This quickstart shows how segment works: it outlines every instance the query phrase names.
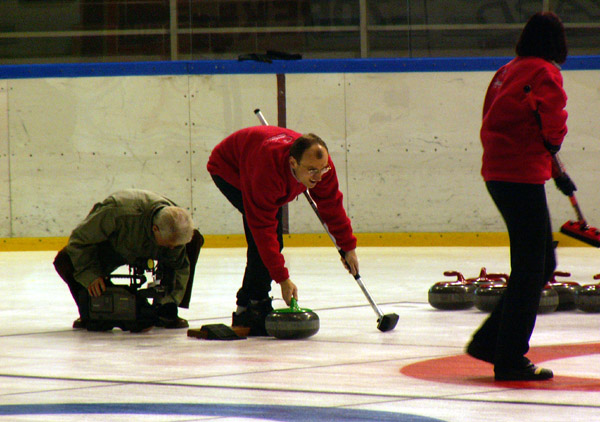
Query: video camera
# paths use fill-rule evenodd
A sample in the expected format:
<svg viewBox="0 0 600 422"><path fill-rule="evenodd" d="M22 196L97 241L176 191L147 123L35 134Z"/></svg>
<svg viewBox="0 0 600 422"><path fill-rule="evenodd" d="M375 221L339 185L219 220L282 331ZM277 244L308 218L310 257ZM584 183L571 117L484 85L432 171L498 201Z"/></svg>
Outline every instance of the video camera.
<svg viewBox="0 0 600 422"><path fill-rule="evenodd" d="M106 289L101 296L89 298L89 325L99 330L106 330L118 327L124 330L141 331L155 325L157 318L156 305L148 303L148 299L156 299L164 297L168 292L167 283L163 283L164 273L155 266L154 260L148 259L129 266L129 274L111 274L105 278ZM113 284L117 280L130 280L128 285ZM142 288L147 281L146 273L150 273L152 281Z"/></svg>

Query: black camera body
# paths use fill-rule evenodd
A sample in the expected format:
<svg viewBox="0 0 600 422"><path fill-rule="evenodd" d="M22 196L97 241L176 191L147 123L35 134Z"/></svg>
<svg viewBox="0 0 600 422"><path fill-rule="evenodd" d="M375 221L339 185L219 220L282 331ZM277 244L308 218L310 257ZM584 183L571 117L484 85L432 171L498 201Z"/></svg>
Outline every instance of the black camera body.
<svg viewBox="0 0 600 422"><path fill-rule="evenodd" d="M98 297L89 297L88 309L89 315L89 326L94 330L107 330L118 327L124 330L139 331L155 325L157 318L156 305L148 303L148 299L154 299L164 297L167 292L166 288L160 283L161 279L156 278L161 275L154 265L154 261L150 259L144 262L129 266L129 274L111 274L105 278L106 290ZM153 281L143 288L141 287L147 282L146 273L151 272ZM114 281L121 279L128 280L130 284L126 285L114 284Z"/></svg>
<svg viewBox="0 0 600 422"><path fill-rule="evenodd" d="M131 291L128 286L112 285L114 286L108 286L101 296L97 297L90 297L89 310L89 318L93 321L135 321L137 318L137 304L136 291Z"/></svg>

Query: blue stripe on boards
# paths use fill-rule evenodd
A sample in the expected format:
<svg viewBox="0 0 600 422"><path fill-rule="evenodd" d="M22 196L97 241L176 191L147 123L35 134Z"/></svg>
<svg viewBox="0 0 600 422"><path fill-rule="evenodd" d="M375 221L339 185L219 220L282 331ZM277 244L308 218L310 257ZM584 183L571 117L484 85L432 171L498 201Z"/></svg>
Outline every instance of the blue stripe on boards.
<svg viewBox="0 0 600 422"><path fill-rule="evenodd" d="M80 63L58 64L11 65L0 66L0 79L50 78L70 77L129 76L158 75L183 75L188 74L188 67L186 62L132 62L130 63Z"/></svg>
<svg viewBox="0 0 600 422"><path fill-rule="evenodd" d="M158 75L232 74L334 73L379 73L402 72L449 72L494 71L509 61L511 57L482 57L480 58L407 58L385 59L314 59L283 61L277 59L271 63L252 61L220 60L212 61L175 61L104 63L35 64L31 65L0 65L0 79L76 77L143 76ZM566 70L600 70L600 56L575 56L569 58L562 68Z"/></svg>

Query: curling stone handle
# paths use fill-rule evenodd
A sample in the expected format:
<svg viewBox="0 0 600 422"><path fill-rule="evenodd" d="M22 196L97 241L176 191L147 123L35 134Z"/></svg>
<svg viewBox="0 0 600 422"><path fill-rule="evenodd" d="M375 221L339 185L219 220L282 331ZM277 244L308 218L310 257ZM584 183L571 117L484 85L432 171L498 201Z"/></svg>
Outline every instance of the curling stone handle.
<svg viewBox="0 0 600 422"><path fill-rule="evenodd" d="M466 281L465 280L463 274L457 271L446 271L442 274L444 274L444 276L455 276L457 277L457 281L462 282Z"/></svg>
<svg viewBox="0 0 600 422"><path fill-rule="evenodd" d="M292 296L290 303L290 308L292 311L299 312L300 310L299 306L296 299L293 297Z"/></svg>

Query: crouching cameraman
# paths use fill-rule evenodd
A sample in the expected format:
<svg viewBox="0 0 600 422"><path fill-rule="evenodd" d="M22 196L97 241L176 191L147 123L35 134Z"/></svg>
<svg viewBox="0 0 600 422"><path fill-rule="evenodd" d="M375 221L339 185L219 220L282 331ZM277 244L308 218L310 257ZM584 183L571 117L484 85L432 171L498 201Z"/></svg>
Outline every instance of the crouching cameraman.
<svg viewBox="0 0 600 422"><path fill-rule="evenodd" d="M60 251L54 261L55 269L68 286L79 310L80 317L73 323L73 327L97 331L109 330L115 327L133 331L140 331L153 325L168 328L188 328L188 322L178 316L178 307L188 308L191 295L195 267L204 238L193 226L191 214L168 199L148 191L131 189L114 193L101 202L94 205L89 214L71 233L67 246ZM121 266L126 265L134 266L138 263L149 259L156 260L163 276L162 285L166 285L164 294L154 299L154 303L150 305L145 297L135 295L136 309L140 320L126 323L99 321L90 316L90 298L97 298L103 295L111 284L109 280L111 273Z"/></svg>

